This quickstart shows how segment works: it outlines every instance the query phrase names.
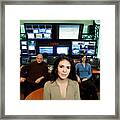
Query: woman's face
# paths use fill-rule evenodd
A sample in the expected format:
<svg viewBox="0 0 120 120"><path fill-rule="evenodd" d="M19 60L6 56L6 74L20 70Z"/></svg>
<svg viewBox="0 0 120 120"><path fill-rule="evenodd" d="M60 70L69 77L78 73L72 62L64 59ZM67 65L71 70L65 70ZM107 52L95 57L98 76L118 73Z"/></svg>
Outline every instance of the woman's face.
<svg viewBox="0 0 120 120"><path fill-rule="evenodd" d="M59 78L63 80L67 78L69 75L71 69L71 65L69 61L65 60L63 60L59 62L58 67L58 74Z"/></svg>
<svg viewBox="0 0 120 120"><path fill-rule="evenodd" d="M82 62L85 62L86 60L86 56L83 56L82 58Z"/></svg>

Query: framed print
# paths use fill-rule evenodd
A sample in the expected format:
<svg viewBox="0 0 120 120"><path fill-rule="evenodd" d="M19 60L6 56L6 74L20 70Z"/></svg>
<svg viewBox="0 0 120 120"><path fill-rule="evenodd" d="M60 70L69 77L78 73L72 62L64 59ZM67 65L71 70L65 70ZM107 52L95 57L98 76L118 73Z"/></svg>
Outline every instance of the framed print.
<svg viewBox="0 0 120 120"><path fill-rule="evenodd" d="M119 9L120 5L117 0L99 1L81 1L83 0L75 1L70 0L68 1L16 1L2 1L1 6L2 11L1 14L1 80L1 119L27 119L31 118L36 119L86 119L119 119L119 72L118 74L119 68L119 56L118 52L119 44ZM76 48L81 44L80 51L79 49L81 55L83 51L87 51L88 54L94 58L97 51L97 56L100 60L100 98L97 100L22 100L20 96L20 68L21 64L25 63L27 59L22 58L25 54L29 54L29 56L34 56L38 53L44 53L44 51L51 56L51 54L59 55L64 53L67 55L75 56L80 55ZM85 24L93 23L98 27L94 30L100 30L93 36L93 27L91 26L86 30ZM80 32L79 26L77 24L82 22L84 25L84 29ZM99 45L96 51L96 44L95 39L97 39L98 35L99 32ZM72 23L76 23L71 29L71 25L66 26L65 23L69 24ZM66 46L62 46L62 42L67 41ZM91 37L86 34L89 30ZM71 46L67 46L70 40L71 42ZM77 36L82 41L78 42ZM52 31L56 32L56 35L53 35ZM58 28L55 29L56 23ZM61 42L59 43L59 39L60 40L64 40ZM26 24L31 22L33 24ZM55 42L48 42L53 40ZM42 23L48 23L45 25ZM58 24L60 22L63 24ZM25 41L27 39L28 43ZM23 60L21 63L21 58ZM82 33L78 35L78 33ZM60 44L61 46L57 46ZM89 40L92 39L93 41Z"/></svg>

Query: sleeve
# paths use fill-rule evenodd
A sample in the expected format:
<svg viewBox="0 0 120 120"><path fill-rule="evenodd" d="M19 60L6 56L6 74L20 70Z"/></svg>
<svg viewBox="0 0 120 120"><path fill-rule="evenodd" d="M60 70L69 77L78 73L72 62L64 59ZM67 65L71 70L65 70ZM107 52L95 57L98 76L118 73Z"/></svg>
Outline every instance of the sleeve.
<svg viewBox="0 0 120 120"><path fill-rule="evenodd" d="M89 70L88 72L89 74L87 78L88 79L90 79L92 76L92 71L91 66L92 65L88 64Z"/></svg>
<svg viewBox="0 0 120 120"><path fill-rule="evenodd" d="M75 67L75 71L78 76L78 64L76 64Z"/></svg>
<svg viewBox="0 0 120 120"><path fill-rule="evenodd" d="M26 65L22 67L20 73L20 77L22 77L26 78L28 75L28 66Z"/></svg>
<svg viewBox="0 0 120 120"><path fill-rule="evenodd" d="M75 97L74 95L75 100L80 100L80 92L79 85L76 81L75 90Z"/></svg>
<svg viewBox="0 0 120 120"><path fill-rule="evenodd" d="M46 100L50 100L50 81L46 82L44 86L44 90L43 99Z"/></svg>

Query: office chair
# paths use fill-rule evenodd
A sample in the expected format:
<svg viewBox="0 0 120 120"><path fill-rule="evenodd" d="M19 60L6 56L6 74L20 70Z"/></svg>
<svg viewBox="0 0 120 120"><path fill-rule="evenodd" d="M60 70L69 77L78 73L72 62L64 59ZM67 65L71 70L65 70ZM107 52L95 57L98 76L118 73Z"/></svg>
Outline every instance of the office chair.
<svg viewBox="0 0 120 120"><path fill-rule="evenodd" d="M39 89L38 89L30 93L25 99L26 100L43 100L43 90L45 89L41 88Z"/></svg>

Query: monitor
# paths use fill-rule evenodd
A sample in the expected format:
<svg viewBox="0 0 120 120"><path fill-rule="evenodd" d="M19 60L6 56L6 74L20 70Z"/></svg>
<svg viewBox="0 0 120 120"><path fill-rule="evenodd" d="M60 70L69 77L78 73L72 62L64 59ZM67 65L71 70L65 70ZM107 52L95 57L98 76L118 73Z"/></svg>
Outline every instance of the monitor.
<svg viewBox="0 0 120 120"><path fill-rule="evenodd" d="M31 55L35 55L36 53L36 41L32 40L29 40L28 43L28 54Z"/></svg>
<svg viewBox="0 0 120 120"><path fill-rule="evenodd" d="M51 35L50 34L46 34L45 32L44 37L46 39L50 39L51 37Z"/></svg>
<svg viewBox="0 0 120 120"><path fill-rule="evenodd" d="M53 47L51 46L39 46L39 53L41 54L45 53L43 54L49 54L47 55L53 54Z"/></svg>
<svg viewBox="0 0 120 120"><path fill-rule="evenodd" d="M42 23L25 23L25 28L27 35L28 39L52 39L52 24Z"/></svg>
<svg viewBox="0 0 120 120"><path fill-rule="evenodd" d="M45 33L45 28L39 28L39 33Z"/></svg>
<svg viewBox="0 0 120 120"><path fill-rule="evenodd" d="M48 29L46 29L46 33L51 34L52 32L50 28Z"/></svg>
<svg viewBox="0 0 120 120"><path fill-rule="evenodd" d="M79 35L79 31L80 25L59 25L59 39L78 39Z"/></svg>
<svg viewBox="0 0 120 120"><path fill-rule="evenodd" d="M36 43L33 39L32 41L28 41L28 50L35 50Z"/></svg>
<svg viewBox="0 0 120 120"><path fill-rule="evenodd" d="M42 34L38 33L40 34L36 34L36 39L42 39Z"/></svg>
<svg viewBox="0 0 120 120"><path fill-rule="evenodd" d="M27 33L28 39L34 39L35 38L34 33Z"/></svg>
<svg viewBox="0 0 120 120"><path fill-rule="evenodd" d="M69 47L63 46L58 46L56 50L57 50L57 54L63 54L68 55L69 51Z"/></svg>
<svg viewBox="0 0 120 120"><path fill-rule="evenodd" d="M79 46L80 42L81 41L72 41L72 55L80 55L80 44Z"/></svg>
<svg viewBox="0 0 120 120"><path fill-rule="evenodd" d="M27 41L21 41L21 45L27 45Z"/></svg>
<svg viewBox="0 0 120 120"><path fill-rule="evenodd" d="M33 33L36 33L34 34L38 33L38 29L33 29Z"/></svg>
<svg viewBox="0 0 120 120"><path fill-rule="evenodd" d="M20 33L25 33L25 30L24 25L20 25Z"/></svg>
<svg viewBox="0 0 120 120"><path fill-rule="evenodd" d="M73 41L72 44L72 55L80 55L84 54L92 56L96 54L96 41L91 41L93 40L89 41L85 40L86 41Z"/></svg>
<svg viewBox="0 0 120 120"><path fill-rule="evenodd" d="M27 46L22 46L21 45L22 49L27 49Z"/></svg>

